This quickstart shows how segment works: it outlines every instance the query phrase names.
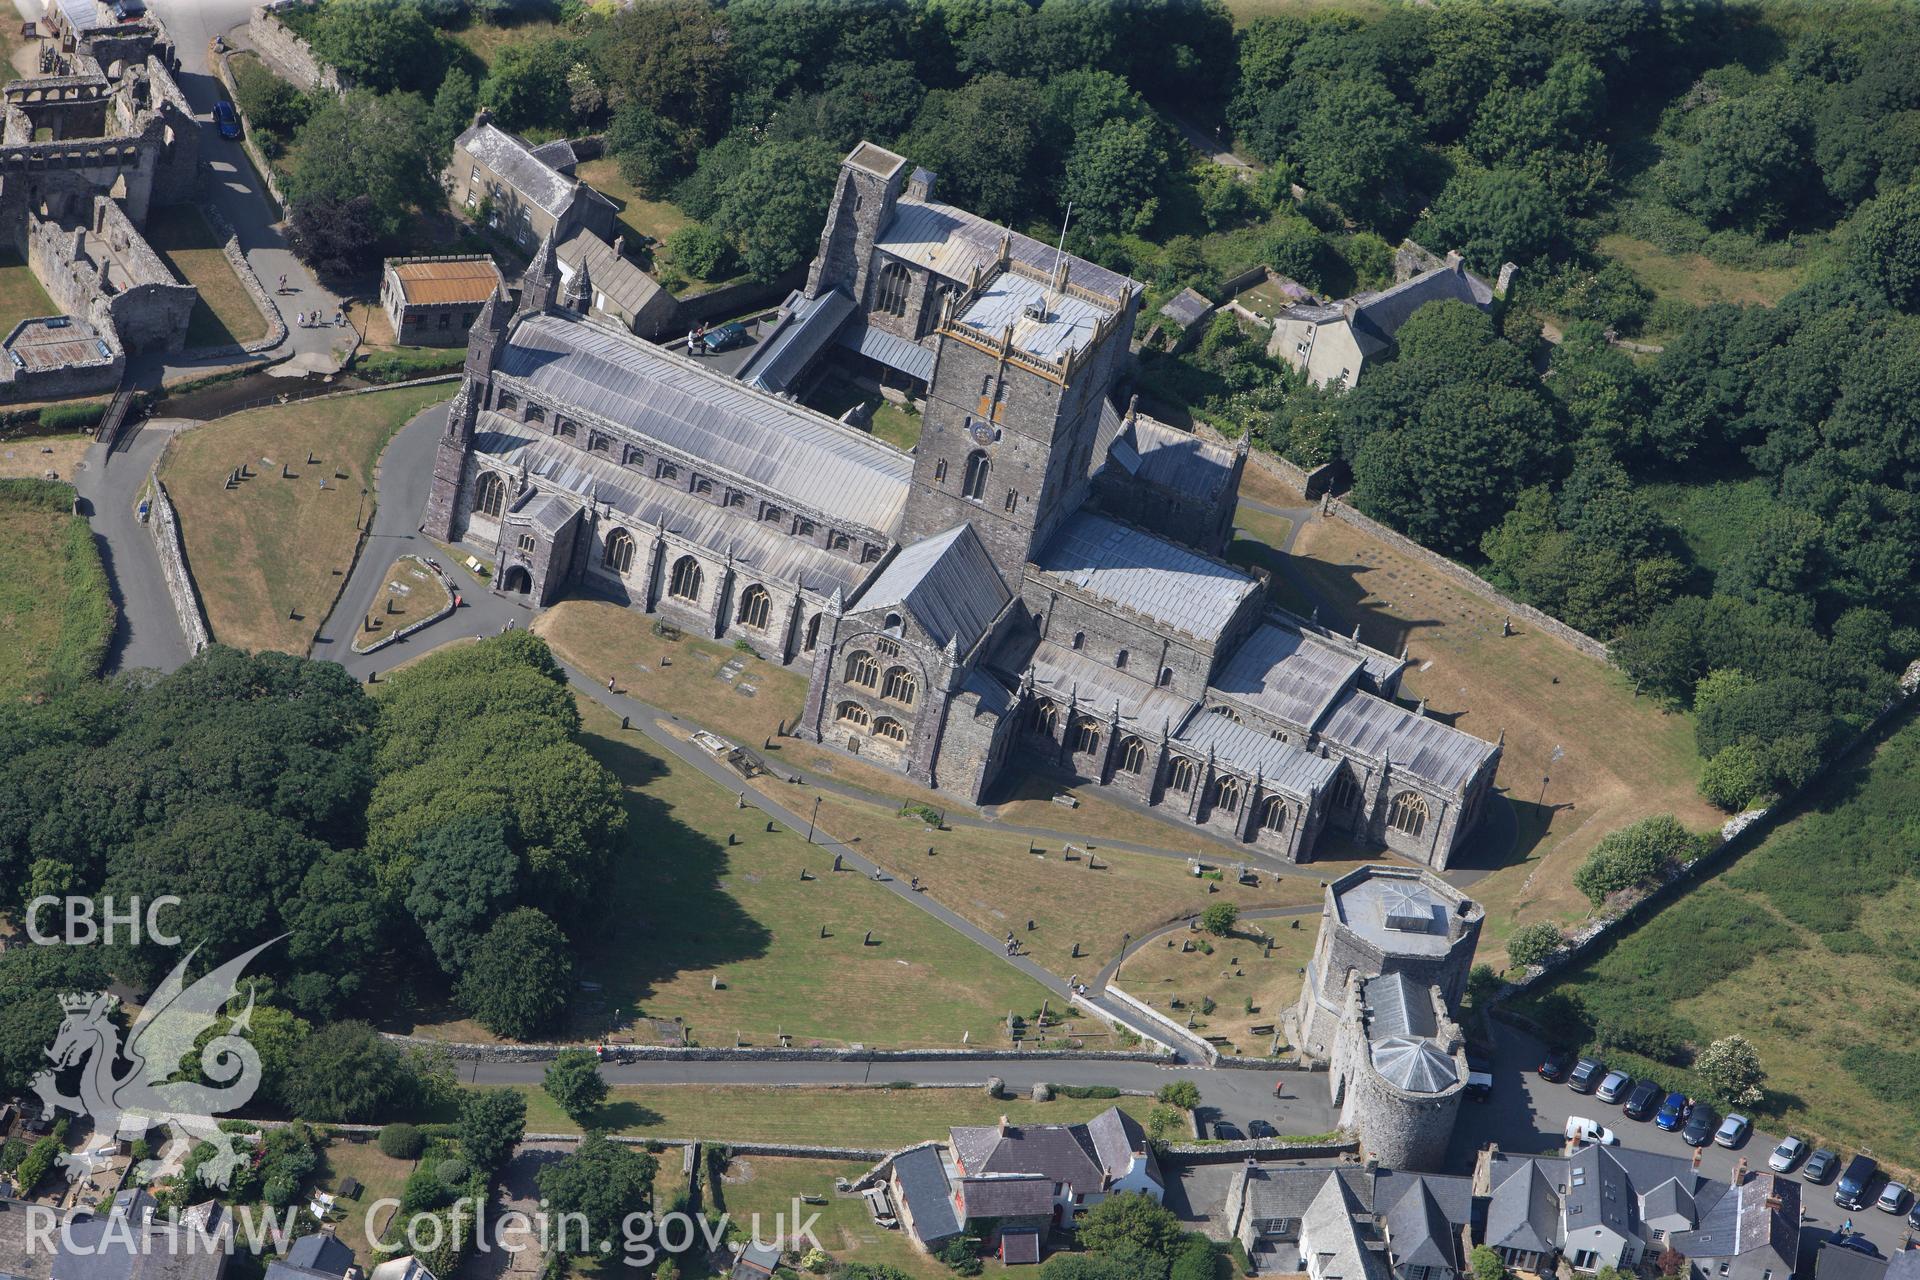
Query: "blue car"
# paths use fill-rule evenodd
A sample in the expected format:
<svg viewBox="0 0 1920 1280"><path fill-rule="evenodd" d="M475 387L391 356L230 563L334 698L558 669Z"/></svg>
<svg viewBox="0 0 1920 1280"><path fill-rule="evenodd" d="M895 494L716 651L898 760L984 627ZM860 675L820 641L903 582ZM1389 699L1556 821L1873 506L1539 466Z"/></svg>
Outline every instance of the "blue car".
<svg viewBox="0 0 1920 1280"><path fill-rule="evenodd" d="M1658 1128L1664 1131L1677 1131L1683 1124L1689 1109L1687 1096L1677 1092L1669 1093L1661 1105L1655 1117L1655 1122Z"/></svg>
<svg viewBox="0 0 1920 1280"><path fill-rule="evenodd" d="M236 110L231 102L223 99L216 103L213 114L217 129L222 138L237 139L241 137L242 129Z"/></svg>

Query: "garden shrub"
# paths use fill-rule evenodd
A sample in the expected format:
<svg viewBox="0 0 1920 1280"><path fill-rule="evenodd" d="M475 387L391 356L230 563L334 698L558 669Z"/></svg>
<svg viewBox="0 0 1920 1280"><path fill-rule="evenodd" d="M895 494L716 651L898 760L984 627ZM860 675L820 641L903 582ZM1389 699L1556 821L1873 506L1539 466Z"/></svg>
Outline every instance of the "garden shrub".
<svg viewBox="0 0 1920 1280"><path fill-rule="evenodd" d="M394 1159L410 1160L417 1159L425 1145L425 1136L417 1126L403 1122L395 1122L385 1126L378 1132L377 1144L382 1153Z"/></svg>

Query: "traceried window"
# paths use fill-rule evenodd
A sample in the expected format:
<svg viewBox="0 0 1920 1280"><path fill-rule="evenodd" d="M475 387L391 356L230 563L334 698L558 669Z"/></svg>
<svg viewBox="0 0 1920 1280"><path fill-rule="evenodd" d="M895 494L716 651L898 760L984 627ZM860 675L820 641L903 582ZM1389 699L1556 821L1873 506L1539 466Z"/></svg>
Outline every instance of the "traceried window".
<svg viewBox="0 0 1920 1280"><path fill-rule="evenodd" d="M873 730L874 736L899 744L904 744L907 739L907 733L901 722L889 717L881 717L874 721Z"/></svg>
<svg viewBox="0 0 1920 1280"><path fill-rule="evenodd" d="M1241 799L1241 783L1230 775L1218 778L1215 784L1213 801L1215 809L1230 814L1237 813Z"/></svg>
<svg viewBox="0 0 1920 1280"><path fill-rule="evenodd" d="M767 627L770 615L770 595L763 586L756 584L751 586L743 593L737 615L737 621L751 628L763 630Z"/></svg>
<svg viewBox="0 0 1920 1280"><path fill-rule="evenodd" d="M816 613L810 619L807 625L802 646L803 651L812 652L817 646L822 615Z"/></svg>
<svg viewBox="0 0 1920 1280"><path fill-rule="evenodd" d="M523 552L531 553L536 549L537 543L533 534L524 532L519 535L517 542L518 548Z"/></svg>
<svg viewBox="0 0 1920 1280"><path fill-rule="evenodd" d="M701 593L703 582L703 574L696 560L691 556L684 556L675 563L671 576L669 591L671 596L687 602L697 602Z"/></svg>
<svg viewBox="0 0 1920 1280"><path fill-rule="evenodd" d="M1098 723L1089 717L1082 717L1076 719L1073 750L1082 754L1093 754L1098 752L1100 744L1100 731Z"/></svg>
<svg viewBox="0 0 1920 1280"><path fill-rule="evenodd" d="M1421 834L1429 815L1427 803L1418 793L1408 790L1394 796L1389 807L1388 826L1415 838Z"/></svg>
<svg viewBox="0 0 1920 1280"><path fill-rule="evenodd" d="M864 651L857 651L848 657L845 667L845 678L848 683L871 689L877 687L879 680L879 666L872 654Z"/></svg>
<svg viewBox="0 0 1920 1280"><path fill-rule="evenodd" d="M887 671L881 697L909 706L913 704L917 692L915 679L905 667L894 667Z"/></svg>
<svg viewBox="0 0 1920 1280"><path fill-rule="evenodd" d="M1341 813L1350 813L1359 806L1361 799L1359 786L1350 770L1342 768L1336 776L1330 794L1331 803L1335 811Z"/></svg>
<svg viewBox="0 0 1920 1280"><path fill-rule="evenodd" d="M1195 783L1195 767L1191 761L1184 757L1175 757L1169 771L1168 785L1171 790L1182 793L1190 793Z"/></svg>
<svg viewBox="0 0 1920 1280"><path fill-rule="evenodd" d="M481 515L497 519L503 514L505 499L505 481L497 474L490 471L483 471L476 482L475 491L475 508Z"/></svg>
<svg viewBox="0 0 1920 1280"><path fill-rule="evenodd" d="M1051 700L1041 699L1034 705L1033 720L1034 731L1042 735L1052 737L1058 724L1059 708Z"/></svg>
<svg viewBox="0 0 1920 1280"><path fill-rule="evenodd" d="M896 262L889 262L880 270L877 287L876 310L895 316L904 317L911 286L911 274L905 266Z"/></svg>
<svg viewBox="0 0 1920 1280"><path fill-rule="evenodd" d="M606 568L623 575L630 571L635 557L636 545L632 536L624 529L616 528L607 536L603 561Z"/></svg>
<svg viewBox="0 0 1920 1280"><path fill-rule="evenodd" d="M984 500L990 468L990 460L985 452L977 450L968 455L963 485L963 497L977 501Z"/></svg>
<svg viewBox="0 0 1920 1280"><path fill-rule="evenodd" d="M1279 797L1269 797L1262 803L1260 824L1263 829L1275 833L1283 832L1286 816L1285 802Z"/></svg>
<svg viewBox="0 0 1920 1280"><path fill-rule="evenodd" d="M865 729L870 723L870 716L859 704L849 701L839 704L835 718L841 723Z"/></svg>
<svg viewBox="0 0 1920 1280"><path fill-rule="evenodd" d="M1146 745L1140 738L1130 736L1123 741L1119 762L1119 767L1122 771L1131 775L1138 775L1143 771L1146 760Z"/></svg>

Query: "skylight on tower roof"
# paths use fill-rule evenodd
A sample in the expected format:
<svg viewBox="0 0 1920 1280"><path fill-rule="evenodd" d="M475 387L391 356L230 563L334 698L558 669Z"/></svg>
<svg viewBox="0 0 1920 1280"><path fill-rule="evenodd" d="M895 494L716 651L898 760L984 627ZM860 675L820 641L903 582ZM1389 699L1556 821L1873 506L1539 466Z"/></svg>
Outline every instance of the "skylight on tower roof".
<svg viewBox="0 0 1920 1280"><path fill-rule="evenodd" d="M1431 930L1434 902L1425 891L1416 887L1392 887L1383 892L1382 898L1386 927L1397 931L1426 933Z"/></svg>

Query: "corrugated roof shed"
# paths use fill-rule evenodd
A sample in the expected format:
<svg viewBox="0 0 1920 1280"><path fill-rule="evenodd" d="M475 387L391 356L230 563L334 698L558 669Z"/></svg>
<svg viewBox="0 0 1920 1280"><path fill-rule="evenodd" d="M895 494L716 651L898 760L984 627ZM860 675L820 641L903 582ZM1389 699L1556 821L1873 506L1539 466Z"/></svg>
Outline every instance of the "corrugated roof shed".
<svg viewBox="0 0 1920 1280"><path fill-rule="evenodd" d="M912 469L911 458L858 430L739 383L628 334L547 313L524 318L515 327L499 362L500 372L525 380L558 404L579 407L708 464L720 475L734 475L855 526L871 527L890 535L899 529Z"/></svg>
<svg viewBox="0 0 1920 1280"><path fill-rule="evenodd" d="M900 608L911 615L939 647L956 638L961 652L967 654L1011 598L983 544L970 524L964 524L903 548L857 600L849 612L874 613Z"/></svg>
<svg viewBox="0 0 1920 1280"><path fill-rule="evenodd" d="M404 300L411 304L482 303L502 286L501 272L490 258L473 259L442 258L396 263L390 267L400 286Z"/></svg>
<svg viewBox="0 0 1920 1280"><path fill-rule="evenodd" d="M1197 755L1205 756L1210 750L1220 762L1251 775L1258 771L1268 786L1306 798L1314 795L1331 780L1340 767L1338 762L1320 757L1296 744L1282 742L1247 726L1236 724L1226 715L1205 712L1194 714L1190 723L1175 734L1175 741Z"/></svg>
<svg viewBox="0 0 1920 1280"><path fill-rule="evenodd" d="M1353 690L1343 695L1328 714L1320 732L1324 738L1376 761L1390 752L1394 767L1443 789L1462 792L1485 762L1499 749L1495 745L1363 691Z"/></svg>
<svg viewBox="0 0 1920 1280"><path fill-rule="evenodd" d="M1102 599L1162 622L1212 644L1258 585L1249 576L1163 538L1083 510L1062 525L1036 557L1037 569L1057 576Z"/></svg>

